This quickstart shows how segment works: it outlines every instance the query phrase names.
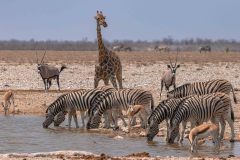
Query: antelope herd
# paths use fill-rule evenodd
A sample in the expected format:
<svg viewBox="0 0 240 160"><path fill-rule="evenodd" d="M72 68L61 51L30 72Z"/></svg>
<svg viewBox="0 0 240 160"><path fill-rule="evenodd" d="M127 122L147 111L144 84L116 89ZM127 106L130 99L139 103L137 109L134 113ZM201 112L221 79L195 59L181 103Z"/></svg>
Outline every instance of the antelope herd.
<svg viewBox="0 0 240 160"><path fill-rule="evenodd" d="M124 126L128 126L128 132L130 132L131 127L137 123L139 118L142 127L146 130L147 141L152 141L159 131L159 126L163 120L167 122L166 142L173 143L176 137L180 136L180 144L183 140L183 136L187 123L191 120L191 130L189 135L189 139L191 147L191 151L195 153L198 142L198 139L212 135L216 150L219 150L221 141L225 132L225 120L230 125L232 134L230 142L233 142L235 137L234 128L234 112L229 94L233 93L234 102L237 103L232 84L228 81L223 79L217 79L204 82L200 82L186 83L181 85L177 85L176 80L176 74L179 67L178 60L179 53L177 52L176 58L174 64L169 57L168 69L162 74L161 82L160 99L159 104L155 106L152 92L148 90L132 88L124 88L122 82L122 67L120 59L117 54L106 48L102 39L101 27L107 28L106 18L101 11L97 11L95 18L97 25L97 32L99 56L99 64L95 64L95 69L94 84L92 89L84 89L77 91L67 93L60 96L47 107L45 120L42 124L43 128L47 128L53 123L57 128L65 119L66 114L68 114L68 127L71 128L71 119L74 118L76 128L79 128L77 117L77 111L80 111L83 125L82 126L88 129L100 128L103 119L104 121L104 127L116 130L120 129L118 118L123 121ZM57 79L58 88L60 91L59 77L60 73L67 67L64 65L59 69L53 66L45 64L43 61L46 53L46 50L39 64L38 60L38 56L36 51L38 72L43 80L46 92L50 88L52 79ZM7 115L11 104L15 107L14 100L14 93L10 90L4 94L2 105L4 109L4 114ZM156 46L155 50L161 52L161 51L170 52L170 48ZM168 93L166 99L161 100L163 85ZM127 50L125 46L117 46L113 48L116 51ZM211 51L210 46L204 46L199 49L200 52L205 51ZM98 81L103 80L106 86L102 87L98 87ZM113 87L108 86L109 80L113 83ZM84 117L88 117L87 124L85 125ZM182 126L182 130L179 129L180 123ZM169 91L171 86L173 86L173 90ZM125 120L126 116L128 119L128 124ZM117 87L116 78L119 84Z"/></svg>

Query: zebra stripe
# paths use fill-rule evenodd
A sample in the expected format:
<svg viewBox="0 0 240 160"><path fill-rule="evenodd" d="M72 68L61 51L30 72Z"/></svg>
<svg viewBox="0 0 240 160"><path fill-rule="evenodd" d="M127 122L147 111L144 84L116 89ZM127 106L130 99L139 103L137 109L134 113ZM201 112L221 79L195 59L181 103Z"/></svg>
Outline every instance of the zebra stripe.
<svg viewBox="0 0 240 160"><path fill-rule="evenodd" d="M49 106L46 111L46 118L44 122L43 123L43 127L46 128L54 121L54 118L59 112L64 111L70 112L70 111L74 110L78 110L84 112L88 110L88 109L96 104L94 103L98 103L99 100L100 102L103 96L104 96L104 92L100 90L96 89L91 89L93 90L79 91L75 92L71 92L67 94L61 96L51 104ZM75 124L77 121L76 116L75 119ZM70 127L71 122L68 123L70 123L69 125ZM70 113L69 116L71 115Z"/></svg>
<svg viewBox="0 0 240 160"><path fill-rule="evenodd" d="M90 117L87 126L88 129L93 128L98 128L99 124L100 124L101 116L106 110L111 109L119 109L119 107L123 110L128 110L130 104L131 105L141 105L145 106L146 110L148 110L147 106L148 107L152 109L154 104L153 97L150 91L147 91L139 89L120 89L120 90L113 92L109 94L105 94L108 96L105 96L104 100L93 108L91 108L89 113ZM115 127L117 127L117 119L118 118L114 117ZM142 124L146 126L147 122L142 122L146 124Z"/></svg>
<svg viewBox="0 0 240 160"><path fill-rule="evenodd" d="M231 140L235 139L234 138L234 134L233 119L231 112L232 112L231 101L229 96L223 93L218 92L216 93L200 96L194 96L185 100L182 104L177 110L174 114L174 116L171 120L170 125L170 133L169 143L173 143L175 139L179 132L178 131L179 125L182 121L182 130L180 136L180 141L181 143L183 139L183 135L186 127L186 123L191 120L191 128L193 128L196 124L200 124L202 123L210 120L217 125L218 125L220 121L221 127L221 131L220 138L223 138L223 136L225 128L225 120L227 121L230 126L232 134Z"/></svg>
<svg viewBox="0 0 240 160"><path fill-rule="evenodd" d="M191 95L201 95L213 93L217 92L221 92L229 95L232 90L234 102L237 103L237 101L233 88L232 84L228 81L223 79L217 79L215 80L208 81L204 82L201 82L187 83L181 86L180 86L173 90L168 92L167 95L168 98L180 98Z"/></svg>

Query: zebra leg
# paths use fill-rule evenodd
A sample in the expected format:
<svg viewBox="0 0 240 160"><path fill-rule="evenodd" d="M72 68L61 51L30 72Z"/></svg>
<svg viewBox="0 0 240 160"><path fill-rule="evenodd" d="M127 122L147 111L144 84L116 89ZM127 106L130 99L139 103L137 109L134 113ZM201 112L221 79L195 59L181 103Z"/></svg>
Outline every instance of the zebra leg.
<svg viewBox="0 0 240 160"><path fill-rule="evenodd" d="M85 111L80 111L81 118L82 122L82 126L85 127L85 120L84 122L85 115Z"/></svg>
<svg viewBox="0 0 240 160"><path fill-rule="evenodd" d="M108 110L103 113L104 119L104 124L103 128L110 128L110 121L109 120L111 115L109 114L112 114L111 111Z"/></svg>
<svg viewBox="0 0 240 160"><path fill-rule="evenodd" d="M114 124L114 128L112 129L116 130L119 129L118 122L118 109L114 112L113 113L113 109L111 109L111 114L110 115L111 119Z"/></svg>
<svg viewBox="0 0 240 160"><path fill-rule="evenodd" d="M234 142L235 135L234 128L234 123L231 117L227 116L229 117L226 117L225 119L228 123L231 129L231 137L230 142ZM230 114L231 114L231 113L230 112Z"/></svg>
<svg viewBox="0 0 240 160"><path fill-rule="evenodd" d="M220 147L220 140L221 142L219 135L219 131L218 131L213 135L212 139L213 137L214 144L214 148L215 152L217 152L218 154Z"/></svg>
<svg viewBox="0 0 240 160"><path fill-rule="evenodd" d="M180 138L179 142L182 143L184 136L185 130L187 123L184 121L182 121L181 126L182 124L182 128L180 134Z"/></svg>
<svg viewBox="0 0 240 160"><path fill-rule="evenodd" d="M165 119L167 129L166 142L168 142L169 138L169 128L170 126L168 122L168 119Z"/></svg>
<svg viewBox="0 0 240 160"><path fill-rule="evenodd" d="M69 111L68 116L68 128L72 127L71 126L72 115Z"/></svg>
<svg viewBox="0 0 240 160"><path fill-rule="evenodd" d="M123 123L126 128L127 124L125 120L121 110L119 108L118 112L119 116L123 122Z"/></svg>
<svg viewBox="0 0 240 160"><path fill-rule="evenodd" d="M220 140L222 140L224 136L225 128L226 124L224 119L222 117L219 122L220 122L221 127L220 136Z"/></svg>
<svg viewBox="0 0 240 160"><path fill-rule="evenodd" d="M141 128L145 129L146 127L145 121L142 115L140 114L137 116L140 118L141 124Z"/></svg>
<svg viewBox="0 0 240 160"><path fill-rule="evenodd" d="M77 119L77 115L76 110L74 114L73 112L73 117L75 122L76 128L79 128L78 120Z"/></svg>

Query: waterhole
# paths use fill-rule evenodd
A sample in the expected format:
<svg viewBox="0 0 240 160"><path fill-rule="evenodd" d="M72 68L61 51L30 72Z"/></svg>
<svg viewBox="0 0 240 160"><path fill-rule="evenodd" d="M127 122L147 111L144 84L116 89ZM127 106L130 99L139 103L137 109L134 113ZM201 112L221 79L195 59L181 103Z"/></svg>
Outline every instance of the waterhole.
<svg viewBox="0 0 240 160"><path fill-rule="evenodd" d="M49 129L42 128L42 123L45 117L39 116L29 116L23 115L21 116L0 116L0 153L27 153L44 152L64 150L86 151L98 154L104 153L113 156L122 156L138 152L148 152L152 156L191 156L189 149L189 144L187 139L184 139L184 143L180 145L176 143L172 145L166 144L164 137L155 137L153 145L146 143L146 137L123 137L123 139L115 139L111 136L97 131L88 131L82 128L76 129L75 128L69 129L65 126L66 120L62 126L63 127L54 127L51 125ZM231 155L240 156L240 142L231 143L228 141L223 141L220 152L218 156L226 156ZM212 142L208 141L206 143L199 147L197 156L215 156Z"/></svg>

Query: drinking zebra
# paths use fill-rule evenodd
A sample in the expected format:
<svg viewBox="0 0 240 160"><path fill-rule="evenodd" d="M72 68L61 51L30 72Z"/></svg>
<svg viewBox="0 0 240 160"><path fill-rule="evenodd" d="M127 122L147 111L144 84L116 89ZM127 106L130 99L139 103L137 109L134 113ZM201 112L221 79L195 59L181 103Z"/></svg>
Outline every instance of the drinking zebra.
<svg viewBox="0 0 240 160"><path fill-rule="evenodd" d="M63 112L59 112L54 118L54 126L58 126L65 120L65 116L67 112L65 111L61 111ZM96 88L99 89L107 93L110 92L116 91L116 89L112 87L108 86L104 86ZM104 128L109 128L110 124L110 121L112 117L109 117L109 113L107 117L107 114L104 115L105 120L105 124ZM69 114L68 116L70 117L74 117L75 120L77 116L76 111L77 110L73 109L67 114ZM81 117L83 126L85 126L84 119L87 115L85 115L85 112L81 112ZM67 121L69 121L70 124L71 122L71 118ZM84 92L87 90L83 90ZM109 111L107 112L112 112L110 111Z"/></svg>
<svg viewBox="0 0 240 160"><path fill-rule="evenodd" d="M152 93L149 91L147 91L139 89L121 89L105 96L104 100L93 108L92 107L89 111L89 116L90 114L89 120L87 124L87 128L89 129L94 128L98 128L101 121L101 115L108 109L112 109L116 113L119 109L127 111L129 107L129 105L140 105L144 106L147 114L142 117L140 117L142 122L142 127L146 127L147 123L147 118L153 108L154 103ZM118 128L117 122L117 118L118 117L114 116L114 123L115 121L114 128Z"/></svg>
<svg viewBox="0 0 240 160"><path fill-rule="evenodd" d="M217 92L221 92L229 95L232 90L234 102L237 103L237 101L233 88L232 84L228 81L223 79L216 79L214 80L203 82L201 82L187 83L181 86L180 86L173 90L168 92L167 95L168 98L179 98L191 95L203 95Z"/></svg>
<svg viewBox="0 0 240 160"><path fill-rule="evenodd" d="M231 104L231 100L229 96L224 93L217 92L217 93L210 94L201 96L194 96L185 100L178 108L175 112L173 117L170 122L170 134L169 143L173 143L175 139L179 132L179 124L182 123L182 130L180 134L180 142L184 141L183 140L183 137L187 122L190 121L191 123L191 128L192 128L197 125L210 120L213 124L219 125L219 121L221 125L220 139L222 139L224 134L225 128L225 120L227 121L231 129L231 140L229 141L233 142L235 134L234 133L234 127L233 125L234 117Z"/></svg>
<svg viewBox="0 0 240 160"><path fill-rule="evenodd" d="M98 103L104 98L101 97L104 97L104 92L101 90L96 89L92 89L90 90L83 91L71 92L69 93L61 96L51 104L49 106L46 111L46 118L44 122L43 123L43 128L47 128L54 120L54 117L59 113L63 111L67 111L69 113L73 110L79 110L81 113L81 115L86 111ZM74 115L74 119L76 126L77 128L78 126L77 117L75 116ZM69 128L71 125L71 121L70 121L72 116L73 115L69 114ZM84 126L84 121L82 118L83 124Z"/></svg>
<svg viewBox="0 0 240 160"><path fill-rule="evenodd" d="M189 96L187 97L176 99L169 99L161 101L158 105L152 112L149 118L148 119L148 128L147 139L148 141L152 141L154 137L159 131L159 125L164 119L166 122L167 129L167 133L166 140L168 140L169 136L168 131L169 133L169 122L168 122L173 116L175 112L175 111L178 107L185 99L189 98Z"/></svg>

